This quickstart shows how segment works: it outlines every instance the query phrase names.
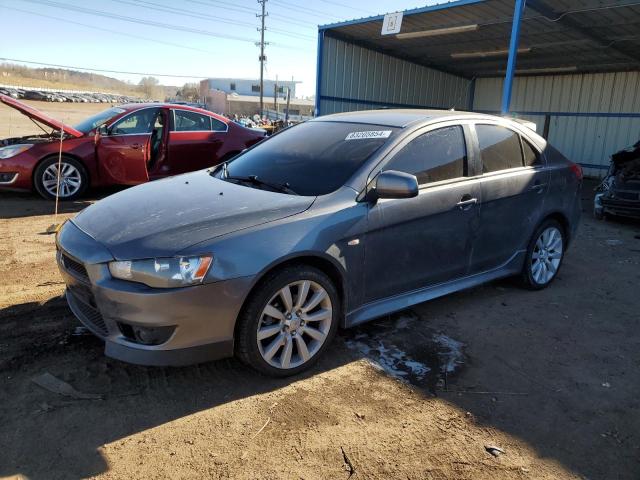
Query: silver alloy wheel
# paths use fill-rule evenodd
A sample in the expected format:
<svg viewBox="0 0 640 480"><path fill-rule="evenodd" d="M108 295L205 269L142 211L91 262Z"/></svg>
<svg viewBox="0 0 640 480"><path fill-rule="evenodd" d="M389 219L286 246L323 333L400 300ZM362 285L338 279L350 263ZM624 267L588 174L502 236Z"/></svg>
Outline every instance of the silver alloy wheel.
<svg viewBox="0 0 640 480"><path fill-rule="evenodd" d="M532 253L531 264L531 270L532 276L536 283L540 285L544 285L551 281L555 275L559 267L563 253L563 238L561 232L555 227L547 227L541 234L536 242Z"/></svg>
<svg viewBox="0 0 640 480"><path fill-rule="evenodd" d="M78 192L82 185L82 180L80 171L73 165L63 161L60 166L61 168L59 191L57 186L58 180L58 164L57 162L46 168L42 175L42 185L49 194L55 197L57 192L59 198L66 198L72 196Z"/></svg>
<svg viewBox="0 0 640 480"><path fill-rule="evenodd" d="M329 333L333 320L333 312L331 300L327 291L318 283L308 280L300 280L289 284L274 294L265 307L261 315L257 330L257 344L263 359L270 365L279 369L292 369L304 364L318 352L324 343Z"/></svg>

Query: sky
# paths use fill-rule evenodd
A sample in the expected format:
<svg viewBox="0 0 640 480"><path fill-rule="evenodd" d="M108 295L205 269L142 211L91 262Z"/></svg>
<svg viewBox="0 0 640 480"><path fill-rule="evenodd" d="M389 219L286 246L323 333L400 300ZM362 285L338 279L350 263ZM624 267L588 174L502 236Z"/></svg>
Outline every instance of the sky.
<svg viewBox="0 0 640 480"><path fill-rule="evenodd" d="M105 75L137 83L144 74L169 75L158 77L163 85L180 85L209 77L259 78L259 49L255 44L259 39L257 14L261 8L257 0L105 0L98 2L75 0L0 0L0 60L7 59L134 73L102 73ZM297 88L297 97L314 95L317 45L317 25L412 8L441 2L420 0L267 0L266 35L266 78L293 79L303 82Z"/></svg>

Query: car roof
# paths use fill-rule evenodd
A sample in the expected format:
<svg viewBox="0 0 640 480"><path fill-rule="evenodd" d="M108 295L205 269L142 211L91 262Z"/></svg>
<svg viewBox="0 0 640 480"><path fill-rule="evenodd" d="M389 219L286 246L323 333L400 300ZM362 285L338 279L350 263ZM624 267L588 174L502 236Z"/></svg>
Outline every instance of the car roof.
<svg viewBox="0 0 640 480"><path fill-rule="evenodd" d="M206 115L212 116L228 124L230 120L225 117L210 111L204 109L181 104L167 103L155 103L151 102L149 103L134 103L119 105L117 105L117 108L121 108L127 111L127 113L140 109L153 107L172 108L182 110L187 110L192 111Z"/></svg>
<svg viewBox="0 0 640 480"><path fill-rule="evenodd" d="M462 119L466 117L493 119L494 120L499 119L503 120L505 118L472 112L449 110L425 109L380 109L376 110L357 111L333 114L318 117L312 121L320 121L345 122L378 125L382 125L392 127L403 128L416 123L421 123L433 120L449 118L454 119Z"/></svg>

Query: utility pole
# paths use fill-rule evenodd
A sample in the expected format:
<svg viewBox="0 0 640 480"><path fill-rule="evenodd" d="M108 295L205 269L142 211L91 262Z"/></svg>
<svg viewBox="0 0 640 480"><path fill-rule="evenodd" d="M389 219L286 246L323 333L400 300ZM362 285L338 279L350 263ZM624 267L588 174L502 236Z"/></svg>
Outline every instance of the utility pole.
<svg viewBox="0 0 640 480"><path fill-rule="evenodd" d="M263 97L264 87L264 64L266 57L264 54L265 45L267 45L264 40L264 36L266 28L265 25L265 17L269 14L266 11L266 2L269 0L257 0L260 5L261 3L261 14L256 14L257 17L261 18L261 27L257 29L260 31L261 37L260 42L255 45L260 46L260 58L259 56L260 64L260 115L262 118L264 111L264 101Z"/></svg>
<svg viewBox="0 0 640 480"><path fill-rule="evenodd" d="M291 91L290 87L287 87L286 107L285 120L285 127L288 126L289 119L290 103L290 99Z"/></svg>
<svg viewBox="0 0 640 480"><path fill-rule="evenodd" d="M278 104L277 100L278 96L278 77L276 74L276 80L274 86L274 109L276 113L276 120L278 120Z"/></svg>

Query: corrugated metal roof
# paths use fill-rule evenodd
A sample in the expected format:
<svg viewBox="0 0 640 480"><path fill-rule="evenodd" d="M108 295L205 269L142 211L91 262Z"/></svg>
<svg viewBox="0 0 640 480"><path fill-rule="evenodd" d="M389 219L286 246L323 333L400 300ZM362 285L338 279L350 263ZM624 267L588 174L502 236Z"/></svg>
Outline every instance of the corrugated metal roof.
<svg viewBox="0 0 640 480"><path fill-rule="evenodd" d="M600 72L640 70L640 0L528 0L520 32L520 47L523 51L518 56L517 75L544 74L558 72ZM502 75L506 67L514 4L513 0L460 0L455 2L405 11L400 34L474 25L479 25L476 30L450 34L412 38L399 38L395 35L381 35L383 15L319 27L329 36L346 40L370 49L376 50L423 65L469 78ZM480 56L484 52L504 52ZM468 54L464 59L458 54Z"/></svg>

